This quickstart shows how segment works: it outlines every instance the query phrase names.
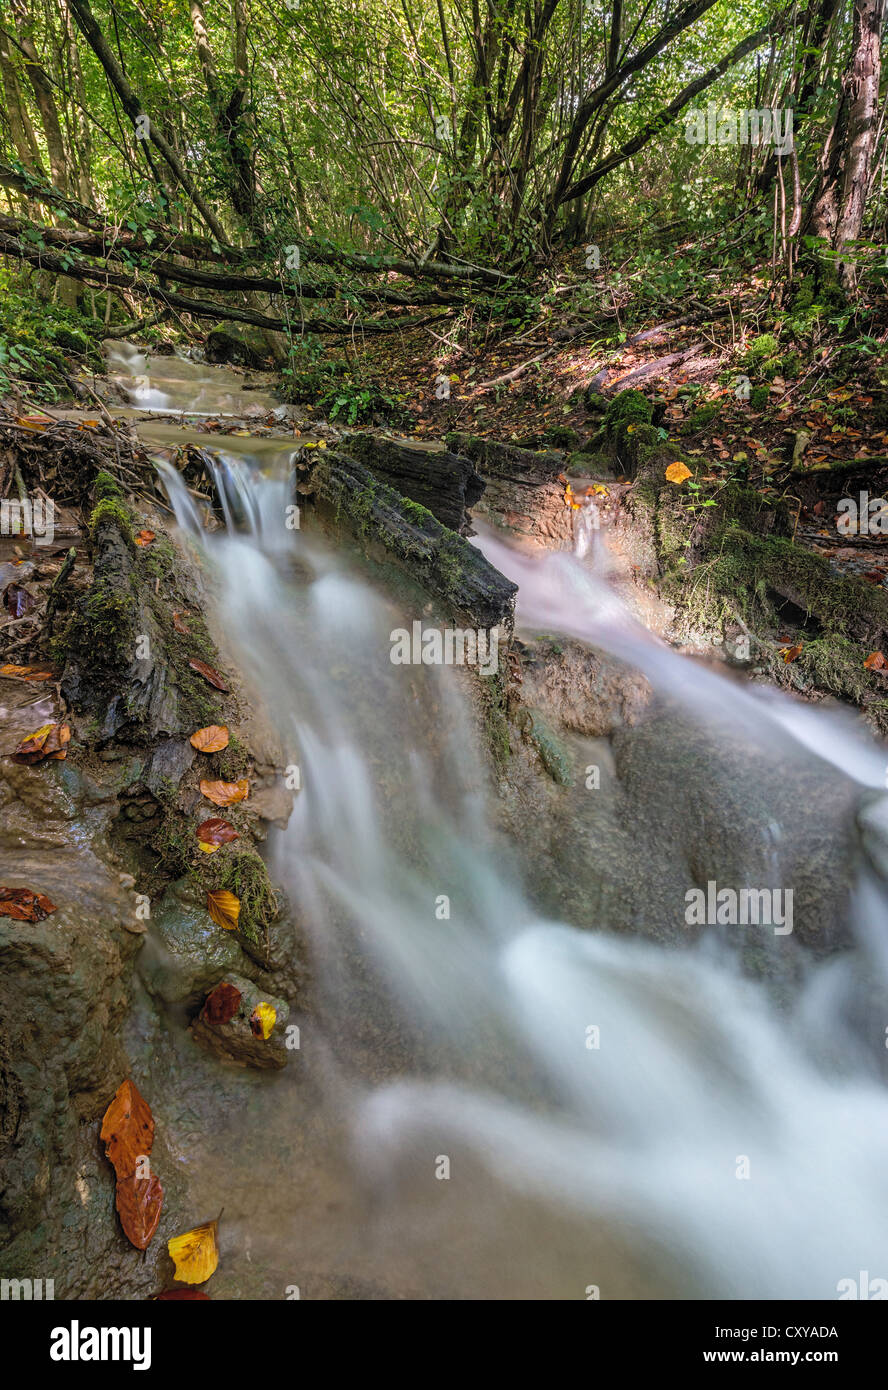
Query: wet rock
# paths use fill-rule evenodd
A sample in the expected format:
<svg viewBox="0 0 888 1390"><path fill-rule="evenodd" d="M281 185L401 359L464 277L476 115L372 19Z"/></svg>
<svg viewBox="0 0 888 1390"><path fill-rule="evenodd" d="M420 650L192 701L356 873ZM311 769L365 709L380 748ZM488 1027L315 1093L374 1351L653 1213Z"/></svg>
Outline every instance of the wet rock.
<svg viewBox="0 0 888 1390"><path fill-rule="evenodd" d="M228 364L253 369L260 369L267 365L268 353L249 339L249 335L233 325L212 330L207 338L205 346L205 359L210 364Z"/></svg>
<svg viewBox="0 0 888 1390"><path fill-rule="evenodd" d="M223 1023L210 1022L204 1007L193 1021L190 1030L195 1041L214 1055L236 1064L264 1070L279 1069L285 1066L289 1056L286 1044L286 1025L290 1007L284 999L263 992L260 987L244 977L231 972L225 975L224 981L239 991L241 998L237 1011L230 1020ZM270 1005L275 1009L276 1017L270 1036L265 1040L255 1029L251 1021L255 1009L262 1003Z"/></svg>
<svg viewBox="0 0 888 1390"><path fill-rule="evenodd" d="M149 992L169 1004L181 1004L194 1009L216 984L231 971L243 971L246 958L234 934L221 928L209 917L204 896L197 893L190 879L181 879L168 888L152 914L151 929L139 962L139 974Z"/></svg>
<svg viewBox="0 0 888 1390"><path fill-rule="evenodd" d="M464 434L455 433L447 436L448 447L472 460L487 485L473 513L547 546L569 544L572 538L571 511L564 501L564 485L558 478L565 466L564 452L551 450L539 452Z"/></svg>

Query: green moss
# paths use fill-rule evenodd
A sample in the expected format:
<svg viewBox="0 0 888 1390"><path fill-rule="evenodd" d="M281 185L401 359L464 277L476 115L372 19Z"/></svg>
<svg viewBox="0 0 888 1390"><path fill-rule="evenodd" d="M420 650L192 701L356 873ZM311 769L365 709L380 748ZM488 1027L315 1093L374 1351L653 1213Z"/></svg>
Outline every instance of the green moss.
<svg viewBox="0 0 888 1390"><path fill-rule="evenodd" d="M774 356L779 350L779 343L773 334L765 333L756 338L749 346L744 358L751 364Z"/></svg>
<svg viewBox="0 0 888 1390"><path fill-rule="evenodd" d="M718 403L711 402L700 405L691 413L680 429L682 434L691 434L704 429L711 425L720 413L720 407Z"/></svg>
<svg viewBox="0 0 888 1390"><path fill-rule="evenodd" d="M102 523L112 523L118 528L122 536L128 543L132 543L133 531L131 514L125 505L115 495L105 495L98 502L92 512L89 521L90 536L94 539L98 528Z"/></svg>
<svg viewBox="0 0 888 1390"><path fill-rule="evenodd" d="M251 760L249 752L239 739L235 733L230 733L228 746L223 751L216 755L219 772L224 781L235 781L247 774L251 766Z"/></svg>
<svg viewBox="0 0 888 1390"><path fill-rule="evenodd" d="M99 470L93 482L93 491L96 502L105 499L122 499L123 495L120 485L113 475L105 470Z"/></svg>
<svg viewBox="0 0 888 1390"><path fill-rule="evenodd" d="M100 579L95 581L89 592L80 600L60 642L63 650L90 660L91 664L120 669L128 667L135 658L137 598L133 591L118 583Z"/></svg>
<svg viewBox="0 0 888 1390"><path fill-rule="evenodd" d="M254 849L244 849L230 855L224 865L217 886L229 890L240 900L241 908L237 927L248 940L258 943L267 937L268 929L279 911L279 905L270 881L266 867L259 854Z"/></svg>
<svg viewBox="0 0 888 1390"><path fill-rule="evenodd" d="M759 411L767 407L769 402L770 394L769 387L763 384L759 384L752 388L749 402L752 409Z"/></svg>
<svg viewBox="0 0 888 1390"><path fill-rule="evenodd" d="M569 785L573 778L573 767L572 760L565 746L548 724L538 712L530 710L531 720L529 737L536 749L545 770L554 781L561 785Z"/></svg>

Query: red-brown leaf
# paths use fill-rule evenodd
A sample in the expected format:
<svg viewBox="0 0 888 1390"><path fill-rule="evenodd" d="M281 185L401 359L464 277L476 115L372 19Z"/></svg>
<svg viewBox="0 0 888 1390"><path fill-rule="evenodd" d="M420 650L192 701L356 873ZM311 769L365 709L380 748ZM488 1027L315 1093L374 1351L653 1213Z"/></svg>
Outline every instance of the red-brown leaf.
<svg viewBox="0 0 888 1390"><path fill-rule="evenodd" d="M220 673L208 664L197 659L190 659L189 666L200 674L212 685L224 693L229 693L229 689Z"/></svg>
<svg viewBox="0 0 888 1390"><path fill-rule="evenodd" d="M242 995L238 989L229 983L223 982L216 986L207 997L200 1017L208 1023L215 1026L225 1024L234 1017L240 1006Z"/></svg>
<svg viewBox="0 0 888 1390"><path fill-rule="evenodd" d="M137 1249L145 1250L156 1231L160 1219L163 1203L163 1188L158 1178L153 1175L146 1178L131 1177L119 1179L116 1186L116 1206L124 1232L129 1240Z"/></svg>
<svg viewBox="0 0 888 1390"><path fill-rule="evenodd" d="M150 1108L141 1096L135 1084L127 1079L121 1085L103 1117L100 1138L106 1143L106 1155L114 1167L119 1180L135 1176L138 1158L149 1155L152 1147L155 1126Z"/></svg>
<svg viewBox="0 0 888 1390"><path fill-rule="evenodd" d="M34 923L41 921L56 910L56 906L46 896L28 889L11 889L0 885L0 915L23 921Z"/></svg>
<svg viewBox="0 0 888 1390"><path fill-rule="evenodd" d="M228 822L221 818L211 817L203 822L196 828L196 838L200 843L215 846L219 846L229 843L238 837L238 832Z"/></svg>

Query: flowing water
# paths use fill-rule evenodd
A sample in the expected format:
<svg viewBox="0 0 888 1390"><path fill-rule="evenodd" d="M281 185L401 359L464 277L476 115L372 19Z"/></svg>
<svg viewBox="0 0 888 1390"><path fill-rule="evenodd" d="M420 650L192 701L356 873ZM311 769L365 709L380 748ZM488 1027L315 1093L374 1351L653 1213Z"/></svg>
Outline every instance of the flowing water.
<svg viewBox="0 0 888 1390"><path fill-rule="evenodd" d="M208 536L174 468L161 469L179 524L209 555L227 638L299 765L302 786L287 828L272 837L269 863L308 939L315 978L313 1011L302 1020L302 1050L281 1078L250 1077L245 1116L229 1118L237 1137L253 1132L232 1213L254 1254L288 1286L311 1261L338 1279L315 1296L523 1298L836 1298L839 1280L888 1276L888 1100L880 1074L887 1024L859 1026L852 1003L862 978L881 1002L888 982L888 909L882 881L861 863L847 865L847 913L855 944L842 953L804 960L789 998L744 974L722 928L709 928L697 944L670 947L610 930L614 923L591 910L581 929L540 914L520 850L494 833L491 797L463 689L451 670L391 664L389 635L410 621L353 555L284 524L290 447L279 440L274 455L216 439L230 526ZM529 632L563 633L644 673L659 700L670 701L740 760L750 798L765 771L784 760L818 776L825 808L838 785L864 801L885 786L885 754L845 718L737 682L675 653L635 621L603 574L586 536L585 555L525 555L487 531L477 539L489 559L519 584L518 627ZM775 883L797 834L793 808L782 807L760 825ZM639 835L632 851L648 873L662 851ZM569 850L594 862L598 846L577 842ZM259 1283L262 1296L285 1297L283 1289Z"/></svg>

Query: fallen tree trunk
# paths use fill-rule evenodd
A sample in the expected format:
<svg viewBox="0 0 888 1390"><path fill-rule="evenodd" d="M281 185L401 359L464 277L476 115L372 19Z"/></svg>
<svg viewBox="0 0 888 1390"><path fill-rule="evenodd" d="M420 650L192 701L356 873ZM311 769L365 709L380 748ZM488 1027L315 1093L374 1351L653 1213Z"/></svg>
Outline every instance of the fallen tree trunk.
<svg viewBox="0 0 888 1390"><path fill-rule="evenodd" d="M240 322L278 332L289 333L291 326L287 321L241 307L194 299L152 284L123 272L43 251L34 246L25 244L0 230L0 254L22 260L40 269L106 288L123 288L132 295L189 313L198 318ZM365 319L360 321L360 332L373 334L395 332L418 327L450 316L446 313L380 323ZM355 329L355 323L337 323L329 320L300 318L299 325L305 331L349 336Z"/></svg>
<svg viewBox="0 0 888 1390"><path fill-rule="evenodd" d="M511 633L516 585L502 576L471 543L380 481L364 464L347 454L327 450L298 466L297 493L327 507L333 520L344 521L362 541L380 544L423 589L440 601L444 612L468 622L472 628L489 630L504 625Z"/></svg>
<svg viewBox="0 0 888 1390"><path fill-rule="evenodd" d="M481 498L485 483L468 459L441 446L420 444L416 441L392 439L364 433L350 436L341 448L356 458L378 478L404 496L428 510L447 527L461 534L465 533L470 523L469 511Z"/></svg>

